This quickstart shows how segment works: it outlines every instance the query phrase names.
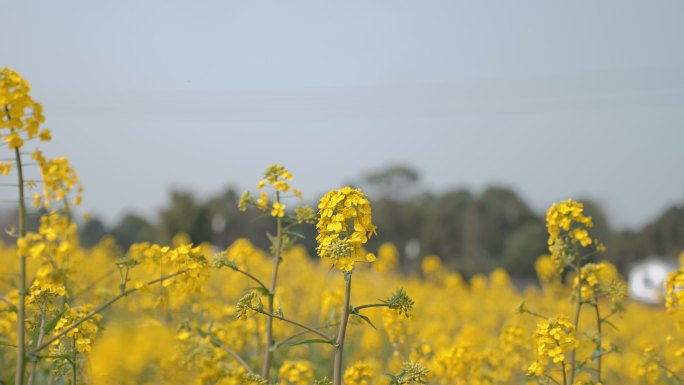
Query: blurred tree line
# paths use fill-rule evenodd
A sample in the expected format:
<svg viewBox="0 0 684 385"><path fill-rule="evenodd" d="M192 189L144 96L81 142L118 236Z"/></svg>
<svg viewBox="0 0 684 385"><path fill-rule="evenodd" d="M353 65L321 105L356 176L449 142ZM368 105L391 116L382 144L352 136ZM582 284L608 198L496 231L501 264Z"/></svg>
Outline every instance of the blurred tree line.
<svg viewBox="0 0 684 385"><path fill-rule="evenodd" d="M402 268L408 271L417 268L422 256L433 254L440 256L448 267L460 270L465 276L502 266L518 277L534 275L534 261L538 256L547 252L547 236L543 213L536 213L510 188L492 186L478 194L465 189L455 189L438 193L425 191L421 186L419 173L408 166L396 165L369 173L356 181L348 181L349 185L362 187L373 203L373 218L380 231L367 245L374 252L381 243L389 241L397 246L401 254ZM238 211L237 204L242 191L230 188L222 194L201 201L188 192L173 191L169 205L160 211L157 218L151 219L129 213L111 228L97 218L91 218L80 227L83 246L92 246L107 234L112 235L123 249L136 242L147 241L168 244L173 235L182 232L188 234L194 243L209 242L224 248L240 237L246 237L262 248L268 247L265 232L274 232L274 222L258 210ZM594 218L593 236L601 240L609 248L605 256L624 272L632 262L654 255L675 258L684 248L684 205L671 207L653 222L636 231L613 231L599 205L583 199L586 212ZM315 257L315 231L313 226L302 225L298 231L307 237L303 243ZM317 202L309 202L314 208Z"/></svg>

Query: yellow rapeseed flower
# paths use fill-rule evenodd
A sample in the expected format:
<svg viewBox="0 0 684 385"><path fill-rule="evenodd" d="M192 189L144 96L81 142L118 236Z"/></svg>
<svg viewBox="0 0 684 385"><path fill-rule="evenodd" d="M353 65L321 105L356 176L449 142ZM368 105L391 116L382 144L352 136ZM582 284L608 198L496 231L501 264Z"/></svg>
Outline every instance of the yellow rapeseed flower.
<svg viewBox="0 0 684 385"><path fill-rule="evenodd" d="M282 218L285 214L284 210L286 206L285 205L278 202L274 202L273 204L273 208L270 214L274 217L278 217Z"/></svg>
<svg viewBox="0 0 684 385"><path fill-rule="evenodd" d="M321 258L330 258L336 267L345 271L352 271L355 262L364 260L370 262L376 261L374 256L367 258L363 246L371 235L376 234L376 228L372 223L370 203L360 189L353 189L347 186L339 190L332 190L321 198L318 206L319 210L319 220L316 226L318 233L317 240L318 244L317 251Z"/></svg>

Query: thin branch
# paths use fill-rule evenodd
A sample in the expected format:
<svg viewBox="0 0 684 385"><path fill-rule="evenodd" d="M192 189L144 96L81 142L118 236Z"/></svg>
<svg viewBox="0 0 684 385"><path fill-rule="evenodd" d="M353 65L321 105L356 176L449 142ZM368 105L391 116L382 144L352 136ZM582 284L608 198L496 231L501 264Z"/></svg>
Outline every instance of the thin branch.
<svg viewBox="0 0 684 385"><path fill-rule="evenodd" d="M661 363L657 361L654 362L660 367L660 368L664 370L673 378L680 384L682 384L683 383L681 378L678 376L671 370L665 366Z"/></svg>
<svg viewBox="0 0 684 385"><path fill-rule="evenodd" d="M557 380L551 376L547 374L544 374L545 377L551 380L556 384L561 385L561 383Z"/></svg>
<svg viewBox="0 0 684 385"><path fill-rule="evenodd" d="M310 332L309 330L304 330L287 337L280 341L275 344L276 347L281 346L296 338L297 338ZM323 326L314 328L315 329L320 330L324 330L329 328L334 327L339 325L339 323L335 323Z"/></svg>
<svg viewBox="0 0 684 385"><path fill-rule="evenodd" d="M541 314L527 308L523 308L525 309L522 309L521 313L526 313L531 315L542 319L546 321L548 321L549 318Z"/></svg>
<svg viewBox="0 0 684 385"><path fill-rule="evenodd" d="M251 274L246 271L243 270L236 267L237 268L233 268L233 270L242 274L249 278L255 282L268 293L272 294L270 290L267 288L263 282Z"/></svg>
<svg viewBox="0 0 684 385"><path fill-rule="evenodd" d="M0 294L0 301L5 303L11 308L17 307L8 299L4 295Z"/></svg>
<svg viewBox="0 0 684 385"><path fill-rule="evenodd" d="M275 318L288 323L295 325L299 327L307 330L323 338L328 341L332 341L332 339L314 328L301 323L284 317L278 314L271 313L261 310L255 309L251 309L264 315Z"/></svg>
<svg viewBox="0 0 684 385"><path fill-rule="evenodd" d="M208 335L210 338L213 345L218 347L230 354L236 361L246 369L248 373L253 374L252 370L243 358L236 352L227 346L210 331L205 332L198 328L197 331L202 335Z"/></svg>
<svg viewBox="0 0 684 385"><path fill-rule="evenodd" d="M70 331L89 319L98 314L125 296L139 290L138 288L131 288L125 291L105 302L80 319L64 329L31 351L30 353L34 354L47 347L53 342L59 339ZM169 279L186 272L188 270L183 270L153 280L146 283L146 285L152 285Z"/></svg>

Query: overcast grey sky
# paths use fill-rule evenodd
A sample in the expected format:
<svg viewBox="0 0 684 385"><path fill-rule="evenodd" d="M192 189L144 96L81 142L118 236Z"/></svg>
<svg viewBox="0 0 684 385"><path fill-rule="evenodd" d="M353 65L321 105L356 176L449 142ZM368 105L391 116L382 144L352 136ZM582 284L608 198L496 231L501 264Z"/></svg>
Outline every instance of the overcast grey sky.
<svg viewBox="0 0 684 385"><path fill-rule="evenodd" d="M570 197L587 196L602 203L616 227L637 226L659 214L666 206L684 201L684 126L684 2L581 1L563 2L537 1L392 1L327 2L257 1L101 1L6 1L2 5L0 64L17 70L32 83L34 97L44 104L48 126L54 130L54 142L44 146L48 154L71 157L86 188L84 209L114 221L129 209L151 214L167 201L170 187L190 188L203 197L231 185L251 188L269 163L283 163L296 175L295 183L311 198L367 170L395 162L413 163L423 174L426 186L439 190L464 186L478 191L492 183L513 187L540 212L553 201Z"/></svg>

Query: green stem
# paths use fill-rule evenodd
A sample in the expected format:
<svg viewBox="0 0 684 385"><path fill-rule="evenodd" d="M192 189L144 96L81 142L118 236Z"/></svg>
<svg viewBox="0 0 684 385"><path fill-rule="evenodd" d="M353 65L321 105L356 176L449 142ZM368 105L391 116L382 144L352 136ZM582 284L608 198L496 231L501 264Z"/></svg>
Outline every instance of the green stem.
<svg viewBox="0 0 684 385"><path fill-rule="evenodd" d="M19 285L18 289L19 295L17 310L17 348L16 362L15 385L24 385L26 359L25 332L26 279L26 255L20 255L20 262ZM26 226L25 222L26 216L23 170L22 166L21 155L19 149L15 147L15 158L17 163L19 196L19 236L23 238L26 234ZM7 106L5 106L5 111L8 117L11 118Z"/></svg>
<svg viewBox="0 0 684 385"><path fill-rule="evenodd" d="M38 337L36 341L36 346L39 346L42 342L45 333L44 332L46 317L46 310L45 306L41 306L41 316L40 320L39 333ZM33 385L35 378L37 369L38 361L38 357L34 356L32 359L27 385Z"/></svg>
<svg viewBox="0 0 684 385"><path fill-rule="evenodd" d="M77 384L77 364L75 360L73 359L72 359L67 360L71 363L72 369L72 384L75 385Z"/></svg>
<svg viewBox="0 0 684 385"><path fill-rule="evenodd" d="M599 307L598 302L594 304L598 336L597 342L599 353L600 353L597 358L597 377L596 382L601 383L602 361L602 324Z"/></svg>
<svg viewBox="0 0 684 385"><path fill-rule="evenodd" d="M333 385L342 385L342 375L343 351L344 343L350 310L351 282L352 272L345 272L345 293L343 313L337 338L337 344L334 357L334 362Z"/></svg>
<svg viewBox="0 0 684 385"><path fill-rule="evenodd" d="M567 379L566 370L565 362L561 361L563 376L563 385L568 385Z"/></svg>
<svg viewBox="0 0 684 385"><path fill-rule="evenodd" d="M270 371L272 363L273 353L271 348L275 341L273 339L273 323L274 303L274 297L277 283L279 264L280 264L282 243L282 221L280 217L276 216L276 241L274 257L274 267L272 276L271 287L268 298L268 311L269 315L266 322L266 326L265 345L262 372L262 378L268 381L270 380ZM276 202L280 203L280 192L276 191Z"/></svg>
<svg viewBox="0 0 684 385"><path fill-rule="evenodd" d="M581 292L582 283L581 276L581 262L576 248L574 249L576 250L575 267L577 277L576 304L573 324L575 328L574 334L577 339L579 325L579 321L582 303ZM570 354L570 374L569 383L574 384L575 371L576 353L577 348L575 346Z"/></svg>

